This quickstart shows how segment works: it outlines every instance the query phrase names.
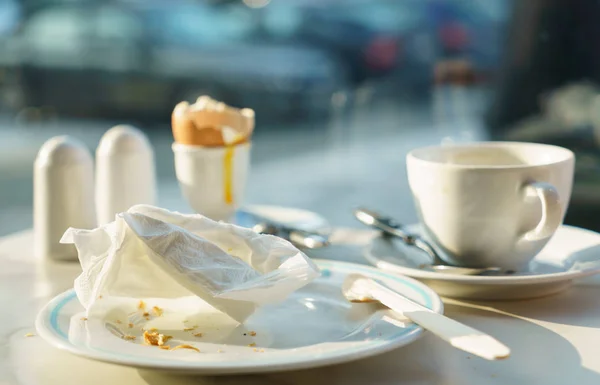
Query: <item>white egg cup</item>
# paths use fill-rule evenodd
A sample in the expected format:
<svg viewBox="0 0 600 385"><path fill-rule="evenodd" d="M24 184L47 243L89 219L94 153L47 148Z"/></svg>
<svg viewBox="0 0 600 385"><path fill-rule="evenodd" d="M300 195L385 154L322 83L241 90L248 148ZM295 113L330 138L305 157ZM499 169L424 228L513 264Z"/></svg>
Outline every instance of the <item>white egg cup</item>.
<svg viewBox="0 0 600 385"><path fill-rule="evenodd" d="M217 221L231 221L243 201L249 167L251 144L247 142L233 146L215 147L208 147L188 145L174 143L172 147L174 154L176 175L183 196L195 211Z"/></svg>

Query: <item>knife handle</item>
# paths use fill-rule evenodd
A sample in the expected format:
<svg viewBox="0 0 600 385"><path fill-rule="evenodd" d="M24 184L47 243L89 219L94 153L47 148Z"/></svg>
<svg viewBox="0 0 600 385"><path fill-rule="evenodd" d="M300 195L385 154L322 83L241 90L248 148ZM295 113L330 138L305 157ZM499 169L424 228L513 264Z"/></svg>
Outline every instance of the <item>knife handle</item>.
<svg viewBox="0 0 600 385"><path fill-rule="evenodd" d="M371 281L372 289L370 293L373 297L391 309L403 315L424 328L457 348L489 360L494 360L507 358L510 354L510 349L492 337L478 330L435 312L424 306L417 303L377 282Z"/></svg>

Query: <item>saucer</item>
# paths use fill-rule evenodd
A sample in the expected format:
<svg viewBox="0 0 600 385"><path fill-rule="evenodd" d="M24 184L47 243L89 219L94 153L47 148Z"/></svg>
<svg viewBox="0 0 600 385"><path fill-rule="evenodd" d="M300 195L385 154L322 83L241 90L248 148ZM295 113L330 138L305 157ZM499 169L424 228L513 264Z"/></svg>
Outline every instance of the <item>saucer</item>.
<svg viewBox="0 0 600 385"><path fill-rule="evenodd" d="M373 303L350 304L342 295L341 286L347 275L357 273L380 280L393 289L438 312L443 313L443 305L437 294L420 282L365 266L340 262L315 260L322 273L319 278L294 293L281 304L261 307L241 326L222 314L213 310L202 311L184 306L185 299L173 300L147 299L149 307L156 305L162 308L161 314L141 317L136 309L137 301L133 299L120 299L105 306L106 311L86 319L74 291L70 290L52 299L38 314L36 324L37 333L53 346L90 359L123 365L169 371L202 374L234 374L268 372L309 368L346 362L380 354L411 343L422 334L423 329L392 312ZM167 343L172 347L187 343L200 351L188 349L164 350L143 344L141 328L148 329L155 327L174 337ZM182 326L187 322L196 325L188 330Z"/></svg>
<svg viewBox="0 0 600 385"><path fill-rule="evenodd" d="M571 226L562 225L542 251L532 260L526 270L515 274L502 276L476 276L458 275L429 271L419 268L420 265L431 263L430 259L424 252L404 244L400 241L381 236L373 239L364 251L364 256L370 263L383 270L412 277L422 281L442 296L465 299L488 300L507 300L539 297L559 292L569 287L574 279L600 273L600 234L595 232ZM420 225L408 226L414 232L420 233Z"/></svg>
<svg viewBox="0 0 600 385"><path fill-rule="evenodd" d="M236 224L245 227L251 227L257 224L255 216L261 217L273 222L281 224L291 228L316 233L323 235L327 235L331 233L332 229L327 220L318 214L314 212L306 210L289 207L262 205L248 205L237 211L235 219Z"/></svg>

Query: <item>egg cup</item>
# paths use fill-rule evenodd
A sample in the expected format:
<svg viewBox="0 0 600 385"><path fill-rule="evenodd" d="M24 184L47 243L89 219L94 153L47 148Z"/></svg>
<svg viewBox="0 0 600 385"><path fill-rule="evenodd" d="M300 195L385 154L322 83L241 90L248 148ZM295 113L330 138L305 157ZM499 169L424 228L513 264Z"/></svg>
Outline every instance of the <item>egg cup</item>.
<svg viewBox="0 0 600 385"><path fill-rule="evenodd" d="M249 168L251 143L246 142L235 145L218 147L210 147L173 143L172 147L174 154L176 175L183 196L195 211L214 220L230 222L243 201Z"/></svg>

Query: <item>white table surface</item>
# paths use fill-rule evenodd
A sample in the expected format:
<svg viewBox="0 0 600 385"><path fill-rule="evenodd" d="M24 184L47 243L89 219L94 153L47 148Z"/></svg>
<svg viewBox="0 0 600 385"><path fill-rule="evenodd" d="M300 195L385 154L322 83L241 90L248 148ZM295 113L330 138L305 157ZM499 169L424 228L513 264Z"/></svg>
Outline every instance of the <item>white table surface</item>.
<svg viewBox="0 0 600 385"><path fill-rule="evenodd" d="M446 300L446 315L493 335L512 348L512 358L498 362L488 362L454 349L428 334L410 346L370 359L320 369L264 375L228 377L179 377L90 361L53 348L37 336L26 338L25 333L34 332L34 319L37 312L50 298L71 287L79 271L78 263L52 263L34 260L32 250L33 239L30 230L0 238L0 385L64 385L211 384L318 385L441 384L446 385L491 384L510 385L527 384L600 385L600 278L596 277L561 294L541 299L513 302L470 303ZM250 203L289 205L318 211L334 224L354 224L348 209L360 205L386 210L405 223L416 220L405 178L403 156L410 148L440 142L441 138L477 139L476 130L464 123L452 128L437 127L434 133L427 133L425 125L417 130L407 111L400 111L406 119L378 119L376 124L360 121L342 133L333 127L309 143L332 140L327 150L293 152L295 146L307 144L268 138L260 145L266 150L292 154L273 162L271 151L262 151L267 162L254 161L247 199ZM328 258L364 263L358 245L337 245L326 252ZM177 187L172 183L160 189L161 205L171 209L183 209ZM20 223L31 217L30 204L7 212L0 220ZM154 143L158 151L169 151L167 144ZM369 234L353 238L359 244L367 241ZM352 129L370 123L369 130ZM163 159L162 168L173 168ZM30 168L32 159L26 158L26 168Z"/></svg>
<svg viewBox="0 0 600 385"><path fill-rule="evenodd" d="M32 255L32 232L26 231L0 239L0 385L33 384L89 385L184 384L286 384L329 384L359 385L370 384L507 384L553 384L596 385L600 383L600 282L597 276L558 295L539 299L513 302L470 303L446 300L446 314L456 319L493 335L512 348L512 356L505 361L489 362L454 349L429 334L408 346L383 355L355 362L318 369L262 375L227 377L184 377L123 367L87 360L53 348L37 336L25 337L26 333L34 332L34 318L37 312L50 298L71 287L73 280L79 272L79 264L36 261ZM361 262L360 247L355 245L338 245L327 251L327 256L339 259ZM360 243L368 239L367 235L353 238Z"/></svg>

